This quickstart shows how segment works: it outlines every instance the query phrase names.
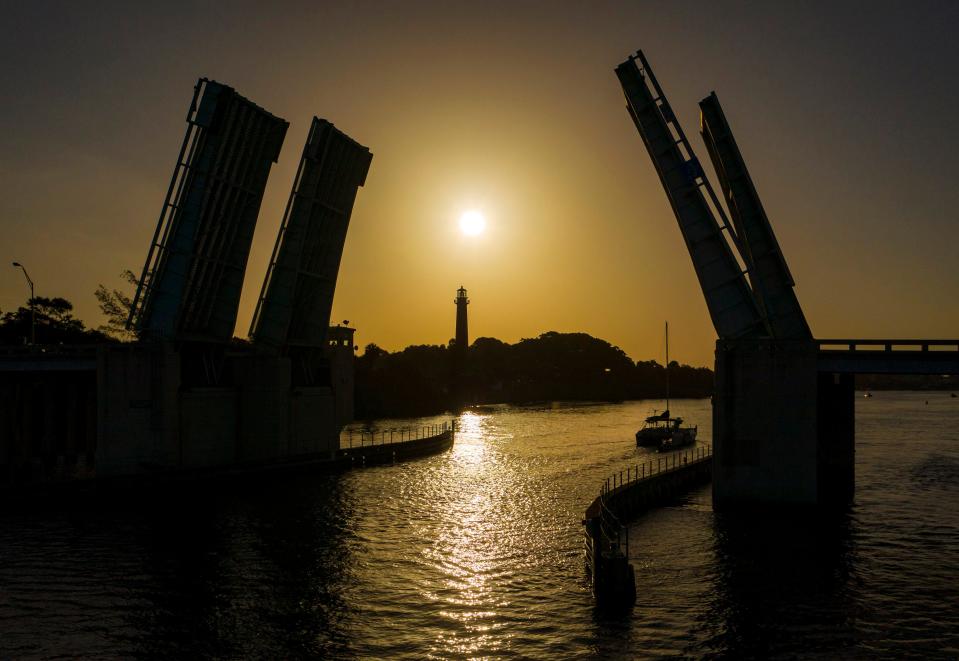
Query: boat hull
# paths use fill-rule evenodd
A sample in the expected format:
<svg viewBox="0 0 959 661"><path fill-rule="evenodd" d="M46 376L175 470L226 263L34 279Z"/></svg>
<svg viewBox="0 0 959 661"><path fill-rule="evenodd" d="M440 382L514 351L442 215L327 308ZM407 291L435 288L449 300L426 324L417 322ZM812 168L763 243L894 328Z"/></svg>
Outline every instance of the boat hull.
<svg viewBox="0 0 959 661"><path fill-rule="evenodd" d="M680 428L672 430L671 436L660 443L658 447L659 452L669 452L680 448L694 445L699 427L691 427L689 428Z"/></svg>
<svg viewBox="0 0 959 661"><path fill-rule="evenodd" d="M672 433L670 429L656 428L645 428L636 432L635 436L637 446L642 447L656 447L671 437Z"/></svg>

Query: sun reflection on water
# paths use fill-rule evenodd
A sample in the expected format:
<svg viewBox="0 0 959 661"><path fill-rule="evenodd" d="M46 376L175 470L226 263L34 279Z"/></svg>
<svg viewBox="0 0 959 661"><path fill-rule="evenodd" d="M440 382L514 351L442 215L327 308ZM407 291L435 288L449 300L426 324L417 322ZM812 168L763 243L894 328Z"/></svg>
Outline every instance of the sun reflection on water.
<svg viewBox="0 0 959 661"><path fill-rule="evenodd" d="M456 432L452 455L454 460L468 465L480 463L484 457L486 448L484 440L484 420L488 417L467 411L460 415L456 421Z"/></svg>
<svg viewBox="0 0 959 661"><path fill-rule="evenodd" d="M441 585L423 593L423 597L432 601L447 624L434 640L433 649L437 654L485 655L508 649L510 636L504 629L503 608L510 604L503 596L503 585L510 583L503 573L503 555L511 555L509 536L503 526L509 523L501 515L506 489L500 488L505 478L495 445L502 435L492 425L490 416L467 411L458 417L455 443L450 457L453 483L438 501L433 515L439 523L433 543L422 550L424 560L440 570L444 577Z"/></svg>

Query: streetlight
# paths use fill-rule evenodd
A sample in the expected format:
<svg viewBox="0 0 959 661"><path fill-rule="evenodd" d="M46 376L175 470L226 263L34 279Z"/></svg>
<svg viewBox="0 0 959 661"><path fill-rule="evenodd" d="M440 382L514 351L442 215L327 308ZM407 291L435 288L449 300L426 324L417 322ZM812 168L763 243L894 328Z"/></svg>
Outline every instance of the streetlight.
<svg viewBox="0 0 959 661"><path fill-rule="evenodd" d="M35 297L34 292L34 284L32 280L29 276L24 266L18 262L13 262L12 266L21 268L30 288L30 301L29 301L31 313L31 345L35 345L35 305L34 301Z"/></svg>

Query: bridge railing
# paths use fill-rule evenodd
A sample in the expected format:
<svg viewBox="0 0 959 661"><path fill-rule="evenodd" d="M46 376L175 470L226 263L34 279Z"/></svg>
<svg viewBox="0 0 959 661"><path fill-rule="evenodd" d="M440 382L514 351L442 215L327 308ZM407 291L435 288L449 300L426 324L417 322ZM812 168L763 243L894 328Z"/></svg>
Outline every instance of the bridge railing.
<svg viewBox="0 0 959 661"><path fill-rule="evenodd" d="M959 340L901 339L816 339L819 351L870 351L901 352L906 351L910 352L949 351L959 351Z"/></svg>
<svg viewBox="0 0 959 661"><path fill-rule="evenodd" d="M454 423L450 421L439 424L427 425L419 427L412 427L392 428L373 431L355 431L351 429L340 432L340 448L367 447L396 444L425 439L442 435L452 431Z"/></svg>
<svg viewBox="0 0 959 661"><path fill-rule="evenodd" d="M641 480L645 480L657 475L681 469L691 463L712 457L712 449L710 444L672 453L667 455L660 455L655 458L641 464L637 464L613 474L605 480L600 495L604 498L615 490Z"/></svg>

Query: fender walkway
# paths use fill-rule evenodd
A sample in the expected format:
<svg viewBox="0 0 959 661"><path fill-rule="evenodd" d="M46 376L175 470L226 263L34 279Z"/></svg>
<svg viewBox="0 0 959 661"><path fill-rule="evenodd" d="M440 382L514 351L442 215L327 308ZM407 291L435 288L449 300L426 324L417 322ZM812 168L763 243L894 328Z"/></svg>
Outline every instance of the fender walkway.
<svg viewBox="0 0 959 661"><path fill-rule="evenodd" d="M629 538L627 522L641 513L710 480L712 473L712 449L710 444L662 456L652 456L644 463L633 465L609 477L604 483L599 495L586 510L583 522L585 529L585 562L591 578L593 594L600 605L615 607L631 606L635 601L635 584L633 567L629 563Z"/></svg>

